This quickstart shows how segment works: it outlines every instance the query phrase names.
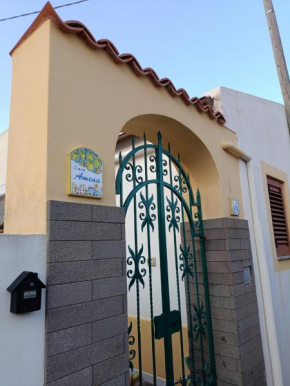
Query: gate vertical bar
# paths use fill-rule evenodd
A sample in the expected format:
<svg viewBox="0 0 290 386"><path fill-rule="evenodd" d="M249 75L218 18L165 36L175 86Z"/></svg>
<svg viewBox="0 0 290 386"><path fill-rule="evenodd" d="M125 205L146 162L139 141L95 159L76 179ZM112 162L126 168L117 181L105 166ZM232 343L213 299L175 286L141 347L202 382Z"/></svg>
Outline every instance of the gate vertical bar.
<svg viewBox="0 0 290 386"><path fill-rule="evenodd" d="M177 296L178 304L178 308L181 315L181 305L180 288L179 275L178 256L177 245L176 228L174 224L173 226L174 246L175 266L176 274ZM181 355L182 377L182 385L186 385L185 380L186 374L185 376L184 353L183 332L182 322L181 324L180 337ZM169 156L169 169L170 185L173 186L172 160ZM173 205L174 196L172 190L171 193L171 202ZM168 144L168 152L171 153L170 144ZM175 218L175 213L172 212L172 219Z"/></svg>
<svg viewBox="0 0 290 386"><path fill-rule="evenodd" d="M121 178L121 182L120 197L120 207L123 207L123 190L122 175ZM122 164L122 154L120 150L119 155L119 168Z"/></svg>
<svg viewBox="0 0 290 386"><path fill-rule="evenodd" d="M212 329L211 310L210 303L209 288L207 271L206 258L204 242L205 241L204 234L202 215L201 202L200 192L198 188L196 197L198 206L198 214L201 237L200 238L200 247L202 266L203 278L203 282L205 297L206 312L207 322L207 328L209 345L210 361L210 369L213 381L216 382L216 376L215 357L214 352L213 333Z"/></svg>
<svg viewBox="0 0 290 386"><path fill-rule="evenodd" d="M151 329L151 333L152 355L153 377L154 386L156 386L156 361L155 348L154 323L153 300L152 276L152 272L151 249L151 243L150 228L150 224L148 220L146 228L147 228L148 257L149 275L149 287L150 307ZM144 146L145 144L144 153L144 161L145 181L149 180L148 179L148 168L147 151L146 147L147 141L146 135L144 132ZM149 189L147 184L145 188L146 196L146 201L149 202ZM147 216L150 217L150 208L148 208Z"/></svg>
<svg viewBox="0 0 290 386"><path fill-rule="evenodd" d="M138 346L138 351L139 373L139 385L141 386L143 381L142 370L142 351L141 332L140 299L140 287L139 280L137 280L136 283L137 310L137 324ZM138 222L137 211L137 198L134 194L133 204L134 202L134 229L135 251L135 255L137 256L139 250L138 247L138 225L137 227ZM136 166L135 155L134 153L132 158L133 166L132 174L133 182L133 189L136 189L136 178L137 180L136 171ZM135 148L135 139L132 135L132 150L136 149Z"/></svg>
<svg viewBox="0 0 290 386"><path fill-rule="evenodd" d="M167 386L174 386L173 354L172 345L172 337L170 331L170 303L169 286L168 273L167 250L166 236L165 213L164 192L163 169L163 160L162 137L160 131L158 134L158 145L156 153L157 175L158 184L157 185L158 220L159 243L160 265L161 286L162 294L162 307L166 322L165 329L164 345L165 357L166 383Z"/></svg>
<svg viewBox="0 0 290 386"><path fill-rule="evenodd" d="M189 347L191 359L191 370L192 384L195 386L196 384L196 377L195 360L194 349L193 326L193 322L191 300L190 290L189 286L190 274L188 269L186 275L186 281L185 285L186 291L187 306L189 334ZM185 224L184 211L184 207L181 201L181 216L183 236L183 247L185 252L187 248L187 242ZM179 180L179 190L181 195L183 196L183 187L182 185L183 181L180 168L178 172ZM180 157L178 153L178 160L179 166L181 162ZM184 259L189 259L189 254L187 257L183 256ZM192 216L188 218L191 222ZM186 264L191 264L188 260ZM194 237L193 239L192 244L194 241Z"/></svg>

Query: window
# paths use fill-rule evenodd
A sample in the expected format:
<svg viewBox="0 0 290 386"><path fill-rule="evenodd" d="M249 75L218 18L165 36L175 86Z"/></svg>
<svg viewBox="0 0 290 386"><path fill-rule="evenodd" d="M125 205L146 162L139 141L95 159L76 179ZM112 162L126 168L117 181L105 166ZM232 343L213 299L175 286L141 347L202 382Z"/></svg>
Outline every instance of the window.
<svg viewBox="0 0 290 386"><path fill-rule="evenodd" d="M278 257L286 256L290 255L289 237L285 207L283 195L283 183L270 177L267 177L267 180L269 196L274 236L277 253Z"/></svg>

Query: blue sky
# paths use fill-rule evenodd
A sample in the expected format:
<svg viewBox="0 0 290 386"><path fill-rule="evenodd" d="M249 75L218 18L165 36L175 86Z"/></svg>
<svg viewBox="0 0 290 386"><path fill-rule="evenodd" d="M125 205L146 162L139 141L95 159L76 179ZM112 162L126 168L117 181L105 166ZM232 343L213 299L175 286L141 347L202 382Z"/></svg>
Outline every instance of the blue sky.
<svg viewBox="0 0 290 386"><path fill-rule="evenodd" d="M57 10L63 20L78 20L86 24L96 38L107 38L113 41L121 53L128 52L133 53L144 67L151 66L160 77L170 77L176 86L185 88L191 96L200 96L206 91L219 86L224 86L278 102L282 102L281 94L275 68L262 0L145 0L91 0L89 2ZM9 52L34 19L36 15L0 23L0 61L1 65L0 78L0 133L9 128L9 114L12 62ZM275 7L287 61L290 68L290 0L274 0ZM46 2L39 0L2 0L0 4L0 18L16 15L41 9ZM71 1L65 0L51 0L54 7Z"/></svg>

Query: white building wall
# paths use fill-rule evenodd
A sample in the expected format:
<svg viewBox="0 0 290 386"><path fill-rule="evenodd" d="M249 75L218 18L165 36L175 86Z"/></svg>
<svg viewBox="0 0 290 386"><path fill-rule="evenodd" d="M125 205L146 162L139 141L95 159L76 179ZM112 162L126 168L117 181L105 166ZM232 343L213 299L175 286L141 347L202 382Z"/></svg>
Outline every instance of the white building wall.
<svg viewBox="0 0 290 386"><path fill-rule="evenodd" d="M33 312L25 314L14 314L10 313L10 304L11 294L5 289L24 271L31 271L39 273L39 279L45 283L46 273L46 236L38 235L27 236L11 235L0 235L0 346L1 350L0 361L0 386L42 386L44 383L44 361L45 339L45 290L42 290L42 306L40 311Z"/></svg>
<svg viewBox="0 0 290 386"><path fill-rule="evenodd" d="M290 303L289 299L290 287L290 270L275 272L273 263L275 258L272 254L272 249L270 239L271 226L268 220L263 182L262 178L261 161L266 163L286 173L290 178L290 139L288 131L284 107L283 105L222 87L205 94L215 98L216 108L222 111L227 121L226 126L235 131L238 139L238 147L252 157L255 174L255 182L259 204L259 212L262 226L270 278L271 289L274 302L274 308L280 354L282 365L284 384L286 386L290 377ZM241 160L241 177L243 190L245 211L247 218L251 222L251 211L249 197L247 175L244 164ZM258 289L258 301L261 308L261 294ZM265 330L265 320L261 320L261 328ZM265 349L266 369L268 353ZM262 346L265 347L265 341Z"/></svg>
<svg viewBox="0 0 290 386"><path fill-rule="evenodd" d="M2 196L5 192L6 177L7 167L7 161L8 141L8 130L5 131L5 132L0 135L0 196Z"/></svg>

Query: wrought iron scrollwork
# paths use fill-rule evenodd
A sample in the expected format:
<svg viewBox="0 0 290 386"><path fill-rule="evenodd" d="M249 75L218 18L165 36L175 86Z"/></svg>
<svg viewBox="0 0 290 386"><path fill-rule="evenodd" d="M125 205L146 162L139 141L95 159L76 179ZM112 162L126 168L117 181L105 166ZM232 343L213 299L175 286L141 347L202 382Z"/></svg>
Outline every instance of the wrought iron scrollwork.
<svg viewBox="0 0 290 386"><path fill-rule="evenodd" d="M143 169L141 165L132 166L134 165L130 162L128 162L125 167L125 169L129 172L125 175L125 179L129 182L135 181L138 184L142 183L144 180L142 175L140 175L143 171Z"/></svg>
<svg viewBox="0 0 290 386"><path fill-rule="evenodd" d="M178 214L180 213L180 209L178 205L178 200L172 201L167 197L166 197L168 204L166 207L167 212L171 212L171 214L167 214L166 218L169 223L169 228L168 226L169 231L170 231L172 227L178 231L179 233L179 229L180 217Z"/></svg>
<svg viewBox="0 0 290 386"><path fill-rule="evenodd" d="M145 213L140 213L139 217L142 222L141 229L143 233L144 227L148 224L152 229L153 232L154 230L154 225L153 223L156 219L156 214L150 212L156 209L156 206L154 202L153 203L154 197L152 193L151 197L147 200L141 192L140 196L141 200L138 205L140 209L145 209Z"/></svg>
<svg viewBox="0 0 290 386"><path fill-rule="evenodd" d="M193 277L193 270L194 268L193 263L193 259L192 261L193 256L191 252L190 251L190 246L186 247L183 248L181 244L180 247L181 253L179 257L182 262L182 263L180 266L181 271L183 272L182 275L182 280L184 280L184 278L187 274Z"/></svg>
<svg viewBox="0 0 290 386"><path fill-rule="evenodd" d="M142 183L144 180L142 176L140 175L138 177L138 174L140 174L143 172L143 169L141 165L138 165L135 167L136 173L135 172L136 177L136 182L138 183Z"/></svg>
<svg viewBox="0 0 290 386"><path fill-rule="evenodd" d="M145 285L143 278L146 274L146 270L147 269L143 268L140 269L140 264L145 264L146 258L142 255L143 251L143 244L138 252L139 253L134 253L134 252L129 245L128 248L129 251L131 256L130 255L127 259L127 263L130 267L134 262L134 271L130 268L127 272L127 277L132 280L130 280L129 287L129 291L136 281L141 283L144 289Z"/></svg>
<svg viewBox="0 0 290 386"><path fill-rule="evenodd" d="M207 325L206 317L206 313L203 308L203 304L202 302L200 306L198 306L194 305L195 315L194 313L193 319L195 323L193 328L196 333L195 340L197 340L201 334L204 338L205 336L205 332Z"/></svg>
<svg viewBox="0 0 290 386"><path fill-rule="evenodd" d="M133 326L132 322L131 320L128 330L128 334L129 352L129 368L130 368L132 372L134 368L133 364L132 360L133 361L136 355L136 351L132 348L130 348L130 346L134 346L135 342L135 338L132 334L131 335Z"/></svg>
<svg viewBox="0 0 290 386"><path fill-rule="evenodd" d="M185 300L187 304L187 317L189 333L189 355L185 352L182 329L180 331L180 347L181 371L178 375L179 379L174 381L175 378L172 363L173 356L171 343L166 335L168 349L165 356L166 384L187 386L212 386L216 384L216 378L209 293L208 291L201 200L199 191L194 195L192 189L189 175L182 166L180 155L176 156L171 152L170 145L166 151L162 145L162 135L158 132L158 143L148 143L145 134L143 143L139 140L136 148L134 136L132 140L132 149L123 157L119 154L119 168L116 179L116 194L120 196L120 205L124 207L126 214L131 204L134 229L133 239L127 258L128 269L127 273L129 290L133 287L136 298L136 340L132 333L133 326L131 322L128 330L129 340L129 366L133 370L133 360L139 371L139 384L143 384L142 375L142 347L141 310L143 310L143 298L140 291L145 287L145 277L147 273L146 263L148 257L148 286L150 309L153 383L157 383L156 355L155 350L155 332L153 298L155 291L152 284L153 273L152 268L153 241L152 232L158 228L159 255L162 287L161 291L166 301L164 315L170 315L170 304L169 293L171 289L169 280L164 275L168 274L165 268L167 260L166 250L168 237L173 238L173 250L177 288L178 310L181 311L180 282L184 280L184 287L186 295ZM198 255L201 259L197 270L196 247L199 242ZM199 291L202 284L204 289L204 295L201 302ZM196 285L194 300L191 291L192 282ZM186 369L185 358L191 361L190 368ZM207 341L208 352L205 356L205 337ZM195 357L195 349L201 353L200 357ZM129 182L130 189L124 188L124 183ZM181 236L177 232L184 234L180 242ZM188 220L189 227L185 226ZM140 237L140 231L144 232ZM131 302L130 307L135 305Z"/></svg>
<svg viewBox="0 0 290 386"><path fill-rule="evenodd" d="M204 368L202 369L197 370L197 374L196 381L198 386L204 386L213 385L214 379L210 364L208 363L209 364L205 364Z"/></svg>
<svg viewBox="0 0 290 386"><path fill-rule="evenodd" d="M175 175L174 178L175 183L174 188L176 190L180 193L187 193L188 191L187 182L185 178L179 175Z"/></svg>
<svg viewBox="0 0 290 386"><path fill-rule="evenodd" d="M175 175L173 179L176 184L173 186L175 190L179 191L179 180L180 180L178 175Z"/></svg>
<svg viewBox="0 0 290 386"><path fill-rule="evenodd" d="M182 179L182 188L181 188L183 193L187 193L188 191L187 182L183 177Z"/></svg>
<svg viewBox="0 0 290 386"><path fill-rule="evenodd" d="M163 159L162 161L163 169L163 176L167 176L168 175L168 171L167 168L168 164L167 160Z"/></svg>
<svg viewBox="0 0 290 386"><path fill-rule="evenodd" d="M157 169L156 164L156 157L154 155L150 155L149 158L150 163L151 163L153 164L149 166L149 170L153 173L156 173Z"/></svg>
<svg viewBox="0 0 290 386"><path fill-rule="evenodd" d="M195 229L197 233L200 232L201 224L201 220L198 212L197 211L194 215L194 217L196 220L194 223Z"/></svg>
<svg viewBox="0 0 290 386"><path fill-rule="evenodd" d="M134 172L133 174L134 169L132 163L128 162L125 167L126 170L129 171L131 170L132 171L131 173L127 173L125 176L126 180L129 182L133 181L133 176Z"/></svg>

